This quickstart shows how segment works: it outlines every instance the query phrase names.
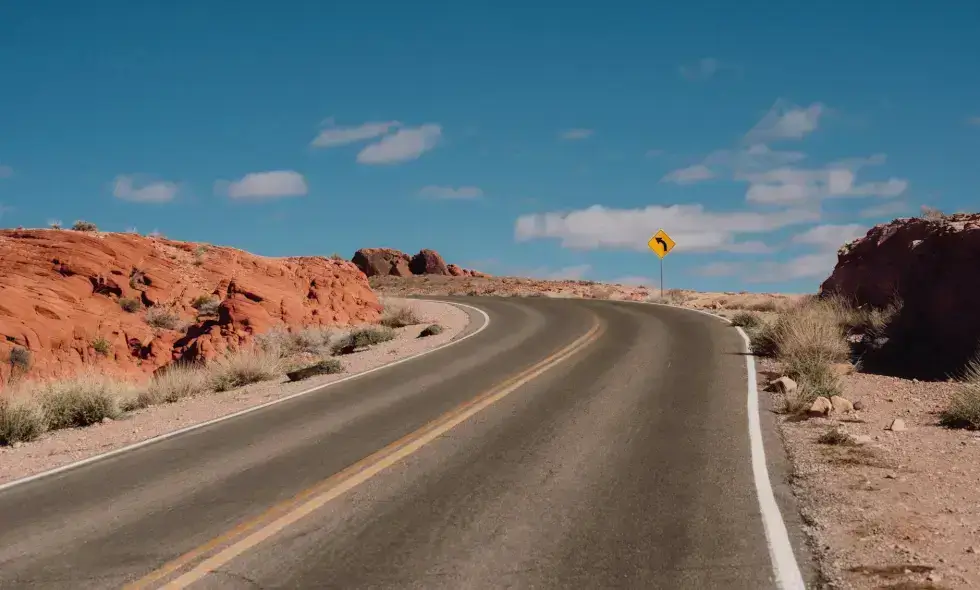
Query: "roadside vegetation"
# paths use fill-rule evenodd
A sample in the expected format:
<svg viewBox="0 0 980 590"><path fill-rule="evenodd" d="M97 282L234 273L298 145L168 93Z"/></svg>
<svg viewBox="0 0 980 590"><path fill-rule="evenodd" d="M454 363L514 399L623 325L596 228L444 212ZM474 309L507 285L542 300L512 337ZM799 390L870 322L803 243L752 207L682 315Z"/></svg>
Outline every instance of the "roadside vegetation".
<svg viewBox="0 0 980 590"><path fill-rule="evenodd" d="M952 428L964 428L976 430L980 430L980 353L967 366L962 377L960 386L950 397L945 408L940 412L940 424Z"/></svg>
<svg viewBox="0 0 980 590"><path fill-rule="evenodd" d="M179 362L159 369L147 383L137 386L107 377L88 374L68 379L42 381L19 378L31 367L30 351L22 347L14 347L6 360L10 365L12 380L0 393L0 445L8 445L35 440L47 431L88 426L117 419L130 412L156 405L172 403L198 396L227 391L258 382L287 379L294 381L314 376L342 373L346 368L340 357L392 340L397 336L396 329L425 323L410 307L388 305L378 325L368 325L349 328L310 326L297 330L275 329L256 337L250 345L231 351L208 362ZM173 308L152 306L146 310L146 323L158 328L171 329L181 322ZM201 314L220 303L215 296L205 295L194 300L193 305ZM92 348L100 355L112 354L111 342L100 336L91 341ZM424 328L420 336L436 335L442 331L442 326L434 324Z"/></svg>
<svg viewBox="0 0 980 590"><path fill-rule="evenodd" d="M780 309L774 319L768 321L757 315L751 315L747 312L737 314L732 318L733 324L744 327L750 336L753 352L761 356L771 357L780 362L783 373L795 381L798 386L795 392L787 395L786 410L793 413L806 411L818 397L830 398L841 394L840 368L854 362L851 342L856 338L876 338L883 334L890 320L901 308L901 302L897 301L884 309L857 308L841 297L833 296L822 298L811 296Z"/></svg>

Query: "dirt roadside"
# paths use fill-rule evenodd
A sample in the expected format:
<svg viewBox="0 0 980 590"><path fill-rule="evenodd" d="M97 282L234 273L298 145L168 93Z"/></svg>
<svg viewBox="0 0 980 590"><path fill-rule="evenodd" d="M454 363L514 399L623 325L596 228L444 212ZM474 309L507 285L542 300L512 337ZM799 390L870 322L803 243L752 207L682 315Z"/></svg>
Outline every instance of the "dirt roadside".
<svg viewBox="0 0 980 590"><path fill-rule="evenodd" d="M980 433L939 427L938 414L955 385L947 382L922 382L854 372L842 378L844 397L862 406L853 412L806 419L778 416L779 429L793 466L792 484L826 588L848 590L896 589L911 590L980 588L980 452ZM817 440L828 430L839 427L866 442L859 444L832 445ZM777 364L769 359L760 359L758 380L761 388L780 375ZM895 419L902 419L905 428L889 429ZM771 393L776 408L782 403L782 394Z"/></svg>
<svg viewBox="0 0 980 590"><path fill-rule="evenodd" d="M446 344L461 334L469 324L469 315L457 306L438 302L388 299L393 303L411 308L423 319L422 323L397 329L396 339L373 346L367 350L344 356L345 373L325 375L290 383L284 378L275 382L267 381L219 393L211 393L168 404L157 405L127 413L123 418L88 427L51 431L35 441L0 448L0 484L65 465L186 427L211 420L369 370ZM444 327L443 333L423 338L417 338L422 327L433 322Z"/></svg>

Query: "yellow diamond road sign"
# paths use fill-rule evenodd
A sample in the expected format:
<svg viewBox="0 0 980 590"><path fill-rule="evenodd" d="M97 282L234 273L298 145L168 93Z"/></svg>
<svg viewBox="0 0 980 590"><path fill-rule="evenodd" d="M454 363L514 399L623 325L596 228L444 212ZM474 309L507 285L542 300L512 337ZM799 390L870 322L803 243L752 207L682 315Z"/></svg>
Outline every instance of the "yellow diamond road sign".
<svg viewBox="0 0 980 590"><path fill-rule="evenodd" d="M648 242L648 246L652 250L662 259L673 249L676 244L661 228Z"/></svg>

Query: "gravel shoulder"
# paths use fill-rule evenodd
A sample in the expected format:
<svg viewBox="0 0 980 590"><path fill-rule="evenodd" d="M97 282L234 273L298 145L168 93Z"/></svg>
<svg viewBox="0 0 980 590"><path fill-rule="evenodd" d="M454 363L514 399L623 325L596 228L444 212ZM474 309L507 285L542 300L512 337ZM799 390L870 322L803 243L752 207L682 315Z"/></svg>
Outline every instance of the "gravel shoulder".
<svg viewBox="0 0 980 590"><path fill-rule="evenodd" d="M196 424L222 417L267 402L339 380L443 345L463 334L469 324L469 314L459 307L447 303L387 298L392 302L412 308L424 321L420 324L397 329L397 336L394 340L342 357L346 369L342 374L324 375L292 383L284 379L254 384L225 392L208 394L169 404L157 405L128 413L121 419L83 428L52 431L33 442L7 447L0 447L0 484L39 473ZM430 323L438 323L445 329L441 334L417 339L421 329Z"/></svg>
<svg viewBox="0 0 980 590"><path fill-rule="evenodd" d="M953 389L952 383L916 381L859 373L843 377L844 398L864 404L862 409L849 414L795 421L779 415L780 431L793 465L793 485L826 588L864 590L887 588L920 589L980 589L980 434L937 426L937 414ZM857 446L819 444L818 436L838 425L854 436L869 436L871 441ZM772 360L760 362L759 385L779 376ZM906 430L894 431L886 429L897 417L905 421Z"/></svg>

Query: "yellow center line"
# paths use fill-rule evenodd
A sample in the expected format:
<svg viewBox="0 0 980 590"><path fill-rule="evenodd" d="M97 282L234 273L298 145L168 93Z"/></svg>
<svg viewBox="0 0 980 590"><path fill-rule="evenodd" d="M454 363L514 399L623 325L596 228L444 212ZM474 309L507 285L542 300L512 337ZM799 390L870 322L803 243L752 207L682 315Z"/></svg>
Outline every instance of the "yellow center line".
<svg viewBox="0 0 980 590"><path fill-rule="evenodd" d="M416 452L427 444L555 366L597 339L604 328L597 321L588 333L529 368L440 416L429 423L291 498L273 506L261 514L240 524L232 529L167 563L140 579L124 586L123 590L142 590L163 580L220 547L225 547L184 574L162 587L170 589L184 588L258 544L353 488L367 481L385 469Z"/></svg>

